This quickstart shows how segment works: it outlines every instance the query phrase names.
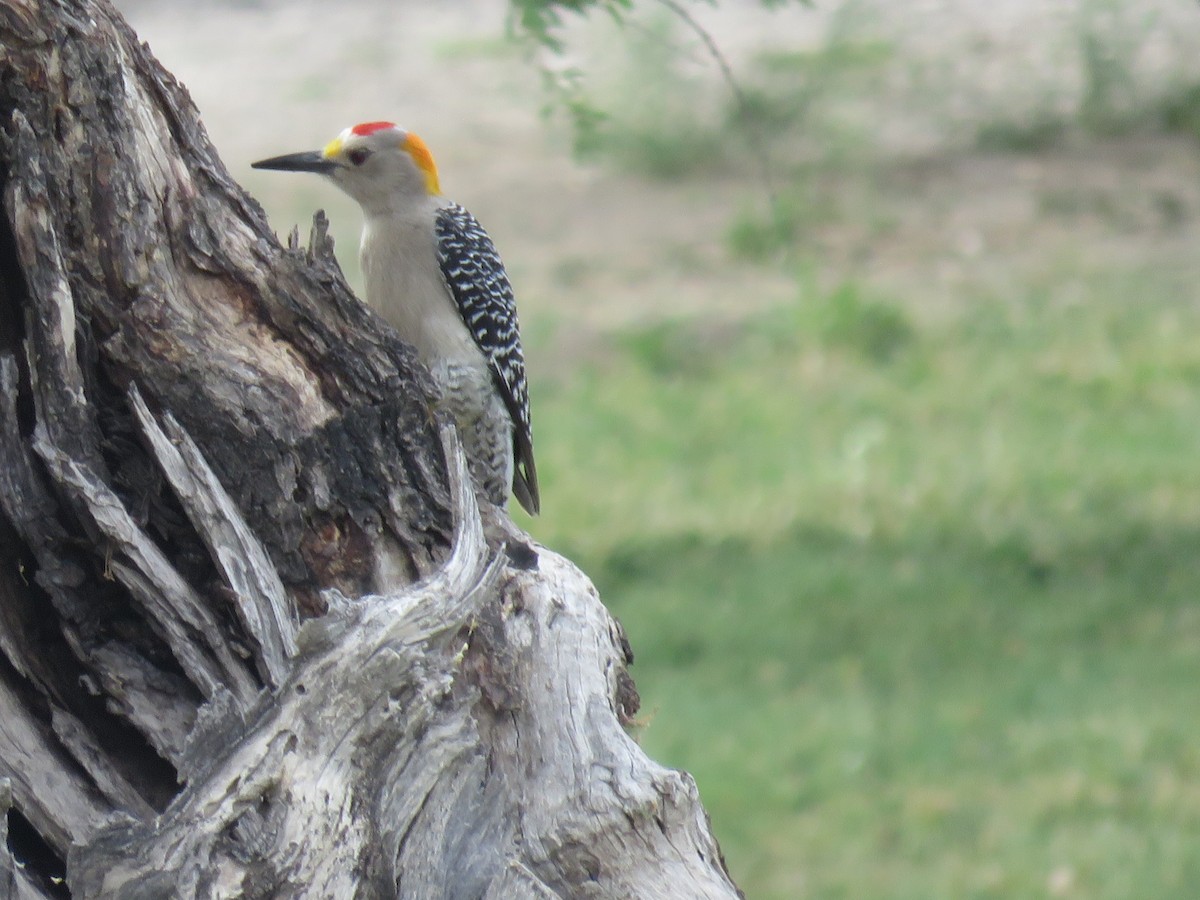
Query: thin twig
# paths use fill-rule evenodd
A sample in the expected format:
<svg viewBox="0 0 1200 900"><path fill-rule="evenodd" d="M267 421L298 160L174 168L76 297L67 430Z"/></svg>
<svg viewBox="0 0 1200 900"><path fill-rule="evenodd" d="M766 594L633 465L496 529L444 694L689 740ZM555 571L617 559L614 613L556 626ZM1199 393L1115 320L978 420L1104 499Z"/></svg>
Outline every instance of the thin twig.
<svg viewBox="0 0 1200 900"><path fill-rule="evenodd" d="M716 63L726 84L731 91L745 127L755 130L748 100L728 60L712 36L678 0L656 0L676 16L701 40L710 56ZM746 134L746 142L758 165L768 201L773 213L777 212L777 197L774 185L773 171L763 134Z"/></svg>

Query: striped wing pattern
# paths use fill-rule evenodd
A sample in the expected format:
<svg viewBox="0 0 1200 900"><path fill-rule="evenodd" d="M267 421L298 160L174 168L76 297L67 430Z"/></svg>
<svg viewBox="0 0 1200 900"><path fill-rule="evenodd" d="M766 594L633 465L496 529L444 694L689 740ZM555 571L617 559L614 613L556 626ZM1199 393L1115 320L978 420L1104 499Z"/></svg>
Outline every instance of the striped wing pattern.
<svg viewBox="0 0 1200 900"><path fill-rule="evenodd" d="M464 322L489 363L497 386L515 425L514 441L518 468L522 467L536 507L537 501L536 473L533 468L530 408L514 293L502 261L490 237L475 217L461 205L451 204L439 210L436 221L437 250L442 274Z"/></svg>

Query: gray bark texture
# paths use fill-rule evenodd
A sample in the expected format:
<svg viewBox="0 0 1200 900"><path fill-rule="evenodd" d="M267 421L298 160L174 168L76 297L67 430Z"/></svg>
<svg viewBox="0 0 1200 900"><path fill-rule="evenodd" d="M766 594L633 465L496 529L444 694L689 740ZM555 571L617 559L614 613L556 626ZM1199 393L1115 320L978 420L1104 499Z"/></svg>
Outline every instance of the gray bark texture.
<svg viewBox="0 0 1200 900"><path fill-rule="evenodd" d="M566 559L528 542L499 509L478 505L453 431L433 414L432 384L411 353L346 288L318 215L308 248L279 246L258 206L231 180L204 134L189 96L153 59L105 0L0 0L0 653L0 897L660 898L736 896L690 776L654 764L624 731L637 707L627 641L585 577Z"/></svg>

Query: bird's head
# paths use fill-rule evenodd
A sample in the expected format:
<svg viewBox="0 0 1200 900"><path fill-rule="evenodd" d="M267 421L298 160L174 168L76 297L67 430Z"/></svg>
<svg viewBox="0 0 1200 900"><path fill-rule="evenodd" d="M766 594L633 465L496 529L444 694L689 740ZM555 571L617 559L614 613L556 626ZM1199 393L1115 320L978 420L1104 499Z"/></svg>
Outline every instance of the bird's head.
<svg viewBox="0 0 1200 900"><path fill-rule="evenodd" d="M430 151L420 138L391 122L371 122L353 126L344 130L321 150L284 155L252 163L252 168L288 171L312 172L324 175L357 201L368 212L386 213L401 208L423 198L440 194L437 170Z"/></svg>

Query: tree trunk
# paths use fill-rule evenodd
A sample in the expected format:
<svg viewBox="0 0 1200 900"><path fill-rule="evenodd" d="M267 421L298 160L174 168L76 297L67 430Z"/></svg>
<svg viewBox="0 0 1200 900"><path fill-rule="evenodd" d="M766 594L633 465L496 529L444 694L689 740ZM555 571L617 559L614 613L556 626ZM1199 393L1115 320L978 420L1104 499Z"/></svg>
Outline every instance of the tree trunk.
<svg viewBox="0 0 1200 900"><path fill-rule="evenodd" d="M452 430L432 414L432 383L408 349L353 297L341 278L319 215L307 250L277 244L260 209L229 177L202 130L188 94L152 59L105 0L0 0L0 177L5 215L0 223L0 812L0 897L736 897L690 776L655 765L623 731L637 705L626 640L581 572L551 551L506 552L497 535L518 535L501 510L479 507Z"/></svg>

